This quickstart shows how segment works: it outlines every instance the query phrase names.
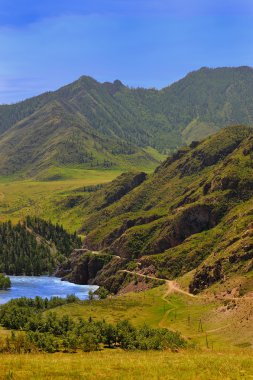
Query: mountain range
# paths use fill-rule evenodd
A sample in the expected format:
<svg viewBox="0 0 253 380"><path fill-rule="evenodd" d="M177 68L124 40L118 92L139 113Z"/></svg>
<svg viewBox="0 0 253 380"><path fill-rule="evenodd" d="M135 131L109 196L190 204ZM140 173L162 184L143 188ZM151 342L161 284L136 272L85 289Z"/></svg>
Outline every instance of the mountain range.
<svg viewBox="0 0 253 380"><path fill-rule="evenodd" d="M124 173L101 189L78 201L79 214L83 214L83 222L82 232L86 235L83 250L73 253L72 258L66 261L58 274L76 282L96 284L106 286L111 292L117 292L130 281L126 271L133 271L142 275L155 276L159 278L168 279L186 276L190 291L196 293L225 280L228 287L230 279L241 277L241 293L245 292L252 280L253 254L253 136L251 128L240 126L225 127L219 132L199 142L194 142L188 147L182 148L168 158L150 175L141 172Z"/></svg>
<svg viewBox="0 0 253 380"><path fill-rule="evenodd" d="M77 81L54 92L49 92L16 104L0 106L0 175L6 175L16 173L35 176L51 167L69 166L91 168L154 169L165 156L172 153L179 147L208 136L228 125L242 124L250 127L253 123L253 69L249 67L239 67L237 68L204 68L190 73L184 78L162 90L127 87L119 81L100 83L89 77L82 77Z"/></svg>

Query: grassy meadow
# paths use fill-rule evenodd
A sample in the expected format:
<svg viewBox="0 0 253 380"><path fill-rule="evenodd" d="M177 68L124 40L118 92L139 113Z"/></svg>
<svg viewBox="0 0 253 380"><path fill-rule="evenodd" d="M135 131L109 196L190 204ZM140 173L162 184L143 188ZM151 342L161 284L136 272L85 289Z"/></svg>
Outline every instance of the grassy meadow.
<svg viewBox="0 0 253 380"><path fill-rule="evenodd" d="M97 320L104 319L109 322L116 322L121 319L128 319L136 326L140 326L145 323L154 327L167 327L173 330L179 330L192 344L192 348L180 350L179 352L163 351L125 351L118 349L106 349L97 352L68 354L63 353L47 354L42 353L22 354L1 354L0 361L0 379L15 379L19 380L32 379L137 379L190 379L194 380L207 379L248 379L253 378L253 359L251 350L242 343L240 347L234 344L238 338L234 330L234 339L231 339L230 330L218 320L214 321L210 316L214 310L221 306L222 301L198 297L190 297L179 293L167 294L166 284L144 292L127 294L98 301L88 301L61 306L53 310L59 315L67 314L75 318L82 317L87 318L91 317ZM4 336L10 332L0 329L0 335Z"/></svg>
<svg viewBox="0 0 253 380"><path fill-rule="evenodd" d="M11 220L15 223L21 219L28 215L35 215L62 224L68 230L72 232L78 229L82 224L82 211L79 209L72 210L61 207L61 200L63 200L68 196L74 195L76 190L89 186L106 183L111 181L121 173L119 170L90 170L67 168L61 168L59 169L52 169L46 172L36 179L22 179L14 177L0 177L0 221L4 221Z"/></svg>
<svg viewBox="0 0 253 380"><path fill-rule="evenodd" d="M237 350L231 351L218 352L196 351L197 350L175 353L167 352L124 352L117 350L97 352L85 354L42 354L20 355L2 355L0 365L0 378L7 380L13 379L18 380L44 380L55 379L68 380L72 379L85 380L101 379L112 380L154 379L187 380L248 379L253 378L253 361L251 353Z"/></svg>
<svg viewBox="0 0 253 380"><path fill-rule="evenodd" d="M162 286L138 293L130 293L98 301L88 301L77 304L70 304L61 306L54 309L58 316L62 316L66 314L74 318L82 317L87 320L90 317L95 320L100 320L104 319L106 322L115 323L123 319L129 320L134 326L140 327L146 324L152 327L158 327L167 328L175 331L179 331L197 348L215 350L232 349L236 347L252 346L249 342L249 330L246 325L238 330L238 326L229 314L225 314L221 311L224 305L224 301L209 296L197 297L192 297L178 293L166 295L167 290L166 285Z"/></svg>

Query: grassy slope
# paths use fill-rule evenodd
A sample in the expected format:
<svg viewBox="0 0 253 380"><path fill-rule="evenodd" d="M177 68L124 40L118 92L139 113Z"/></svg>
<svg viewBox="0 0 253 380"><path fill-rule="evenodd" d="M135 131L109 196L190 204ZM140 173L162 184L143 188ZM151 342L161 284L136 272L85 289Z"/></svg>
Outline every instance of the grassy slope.
<svg viewBox="0 0 253 380"><path fill-rule="evenodd" d="M128 89L121 84L101 84L88 77L83 77L74 83L46 96L30 99L17 105L0 107L0 130L5 129L0 140L1 159L0 170L2 174L8 173L22 172L31 176L53 166L74 165L81 165L85 168L95 168L100 169L104 167L129 168L147 166L153 168L158 164L157 158L162 157L154 148L145 150L150 144L151 128L153 131L152 115L147 115L148 122L146 119L146 105L140 105L140 111L128 98ZM123 99L118 99L117 94L122 92ZM5 125L9 126L6 130Z"/></svg>
<svg viewBox="0 0 253 380"><path fill-rule="evenodd" d="M222 312L218 313L220 319L210 318L224 303L216 299L194 298L176 293L166 296L166 285L138 294L129 294L110 299L99 301L85 302L78 305L69 305L56 308L56 312L60 314L67 314L73 317L78 317L102 319L113 322L126 317L136 325L146 324L179 330L196 344L196 348L174 353L168 351L162 352L126 352L118 350L105 350L101 352L69 354L43 354L15 355L9 354L1 355L0 378L7 379L82 379L136 379L144 377L150 379L230 379L249 378L253 373L252 353L246 347L249 340L246 327L238 331L238 326L228 327L230 319L222 320ZM200 318L202 323L203 331L199 331L199 322ZM6 335L7 331L1 330L0 335Z"/></svg>
<svg viewBox="0 0 253 380"><path fill-rule="evenodd" d="M54 92L45 94L14 105L0 107L0 174L7 174L19 172L30 176L41 172L49 167L71 165L93 168L114 167L127 169L148 167L153 169L160 160L161 156L158 152L167 153L173 151L183 144L206 137L227 125L236 124L252 125L253 119L252 98L253 70L248 67L211 69L203 68L189 74L184 78L170 86L159 91L152 89L130 89L118 81L111 83L100 83L89 77L82 77L77 81Z"/></svg>
<svg viewBox="0 0 253 380"><path fill-rule="evenodd" d="M100 169L105 167L114 168L130 168L147 166L151 168L155 168L159 161L152 156L160 157L156 150L145 151L140 147L133 143L129 143L113 134L106 136L101 131L97 130L91 126L84 116L79 115L76 111L65 109L65 105L58 101L53 101L27 118L17 123L1 135L0 142L1 159L0 168L1 174L10 174L20 172L24 175L33 176L46 170L53 167L69 165L88 169L93 168Z"/></svg>
<svg viewBox="0 0 253 380"><path fill-rule="evenodd" d="M82 317L86 319L90 317L96 320L104 319L109 322L114 323L121 319L127 319L132 322L135 326L141 326L146 323L148 325L154 327L162 327L180 331L186 338L191 340L196 346L196 348L202 349L209 348L217 351L225 349L233 349L238 346L252 347L253 343L252 316L246 320L247 310L249 311L253 305L252 301L240 299L235 300L238 310L245 313L245 319L243 323L233 314L229 300L208 295L192 297L178 293L167 294L167 284L141 293L129 293L105 300L88 302L78 305L68 305L59 307L54 310L57 314L62 315L67 314L75 318Z"/></svg>
<svg viewBox="0 0 253 380"><path fill-rule="evenodd" d="M36 215L46 219L50 219L54 222L58 222L64 225L71 233L81 227L82 221L79 217L80 215L77 209L61 209L59 202L72 194L76 195L76 189L83 189L84 186L90 186L109 182L119 175L121 171L113 170L89 170L66 168L55 171L50 171L45 174L46 178L53 178L56 174L60 176L61 180L41 180L28 180L24 180L12 177L0 177L0 221L12 220L14 223L28 215Z"/></svg>
<svg viewBox="0 0 253 380"><path fill-rule="evenodd" d="M101 201L98 197L99 192L91 197L84 205L83 212L85 221L83 229L87 236L86 242L91 249L102 249L125 258L129 261L135 259L140 262L142 269L152 266L160 277L176 277L198 267L201 271L201 263L211 266L222 257L223 275L232 274L237 271L245 273L250 270L250 257L245 256L246 252L250 253L252 241L252 187L253 180L252 161L252 134L249 129L242 127L231 127L223 130L219 133L207 139L194 148L185 150L172 159L166 160L157 171L139 186L119 200L107 207L99 207ZM93 204L95 198L98 211L89 211L89 203ZM237 264L231 260L238 255Z"/></svg>

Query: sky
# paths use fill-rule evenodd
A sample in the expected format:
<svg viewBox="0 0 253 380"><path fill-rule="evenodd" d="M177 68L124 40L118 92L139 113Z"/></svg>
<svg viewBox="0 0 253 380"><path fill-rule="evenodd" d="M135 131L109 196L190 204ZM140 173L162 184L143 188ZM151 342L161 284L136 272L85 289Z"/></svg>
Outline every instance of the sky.
<svg viewBox="0 0 253 380"><path fill-rule="evenodd" d="M189 72L204 66L208 67L253 65L253 0L0 0L0 104L13 103L49 90L54 90L77 79L83 75L89 75L102 82L119 79L125 84L132 87L149 87L162 88L183 77Z"/></svg>

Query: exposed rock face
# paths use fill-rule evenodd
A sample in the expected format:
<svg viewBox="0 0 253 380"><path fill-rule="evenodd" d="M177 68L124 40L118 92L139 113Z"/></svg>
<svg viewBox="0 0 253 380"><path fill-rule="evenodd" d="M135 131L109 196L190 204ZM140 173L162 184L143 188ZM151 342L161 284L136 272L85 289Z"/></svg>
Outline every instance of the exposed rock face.
<svg viewBox="0 0 253 380"><path fill-rule="evenodd" d="M207 144L201 144L195 148L191 154L191 158L187 157L188 159L179 162L178 168L180 169L180 174L181 176L193 174L193 173L206 167L211 166L217 163L222 160L235 150L240 144L242 140L242 136L246 137L249 136L247 129L241 128L241 133L238 133L238 125L230 127L231 132L231 137L224 141L220 144L221 140L220 141L218 136L217 140L205 140ZM220 135L221 138L223 137Z"/></svg>
<svg viewBox="0 0 253 380"><path fill-rule="evenodd" d="M113 242L110 248L114 253L122 257L130 259L133 255L137 258L143 255L143 250L145 250L146 254L152 254L161 253L168 249L176 246L180 244L189 236L207 229L211 228L216 225L217 218L211 206L205 205L194 205L179 211L178 209L178 215L165 222L158 221L149 228L147 235L149 236L154 235L154 238L149 245L145 245L145 230L139 231L129 231L125 234L122 232L120 237ZM107 243L111 243L108 240Z"/></svg>
<svg viewBox="0 0 253 380"><path fill-rule="evenodd" d="M124 284L128 276L128 274L127 273L122 271L126 266L127 262L123 259L119 259L118 257L114 257L107 265L105 265L101 271L97 273L97 275L94 279L92 283L97 285L102 286L109 290L110 293L114 293L115 294L119 292L122 287L124 287Z"/></svg>
<svg viewBox="0 0 253 380"><path fill-rule="evenodd" d="M154 243L153 247L151 247L151 253L159 253L163 252L167 249L178 245L184 241L187 237L191 235L213 227L214 227L217 221L214 213L211 206L206 205L195 205L188 208L184 209L182 213L171 222L167 222L161 229L160 235Z"/></svg>
<svg viewBox="0 0 253 380"><path fill-rule="evenodd" d="M203 290L211 285L216 282L222 279L223 277L221 260L219 260L212 266L203 266L203 268L195 274L193 281L189 284L189 289L191 293L196 294L202 290Z"/></svg>
<svg viewBox="0 0 253 380"><path fill-rule="evenodd" d="M228 273L229 269L234 268L234 269L238 266L240 266L240 270L245 273L252 270L253 262L253 225L251 222L247 227L246 231L242 235L234 237L235 238L227 242L227 246L223 248L224 251L229 250L229 255L220 259L216 260L213 265L204 265L196 272L192 281L189 287L190 291L195 294L215 283L223 279Z"/></svg>
<svg viewBox="0 0 253 380"><path fill-rule="evenodd" d="M71 255L70 259L62 264L57 270L55 275L63 280L69 281L78 284L92 284L102 286L108 289L112 293L118 293L122 287L123 287L130 281L126 280L129 275L121 269L125 269L126 261L117 257L100 253L92 252L86 249L80 249L74 251Z"/></svg>
<svg viewBox="0 0 253 380"><path fill-rule="evenodd" d="M95 254L86 249L82 249L78 250L74 250L69 260L63 263L57 270L55 274L58 277L62 277L62 279L78 284L87 284L91 283L96 276L99 271L110 261L112 257L108 255L99 254Z"/></svg>

